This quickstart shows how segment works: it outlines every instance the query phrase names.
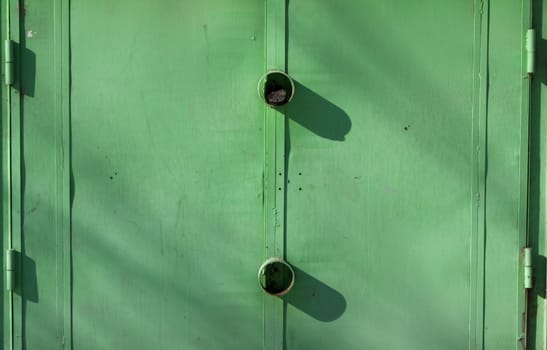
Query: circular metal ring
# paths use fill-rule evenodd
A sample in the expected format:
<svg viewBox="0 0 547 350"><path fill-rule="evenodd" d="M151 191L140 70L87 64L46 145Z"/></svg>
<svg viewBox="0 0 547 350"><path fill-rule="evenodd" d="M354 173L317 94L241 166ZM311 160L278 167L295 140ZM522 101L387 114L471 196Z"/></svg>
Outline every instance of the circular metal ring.
<svg viewBox="0 0 547 350"><path fill-rule="evenodd" d="M259 284L266 293L276 296L281 296L286 294L293 288L295 281L295 274L293 269L287 262L280 258L276 257L271 257L264 262L260 267L258 271L258 276Z"/></svg>
<svg viewBox="0 0 547 350"><path fill-rule="evenodd" d="M258 83L258 93L261 99L270 106L283 106L291 101L295 93L295 84L292 78L286 73L280 70L271 70L264 74L260 79Z"/></svg>

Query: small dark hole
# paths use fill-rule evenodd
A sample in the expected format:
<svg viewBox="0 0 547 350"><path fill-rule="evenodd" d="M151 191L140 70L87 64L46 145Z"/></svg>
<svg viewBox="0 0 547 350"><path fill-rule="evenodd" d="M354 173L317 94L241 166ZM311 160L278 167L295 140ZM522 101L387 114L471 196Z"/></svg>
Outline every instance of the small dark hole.
<svg viewBox="0 0 547 350"><path fill-rule="evenodd" d="M297 174L300 176L303 174L300 172Z"/></svg>
<svg viewBox="0 0 547 350"><path fill-rule="evenodd" d="M283 189L280 187L277 189L280 191Z"/></svg>
<svg viewBox="0 0 547 350"><path fill-rule="evenodd" d="M302 191L302 188L297 189L300 191Z"/></svg>

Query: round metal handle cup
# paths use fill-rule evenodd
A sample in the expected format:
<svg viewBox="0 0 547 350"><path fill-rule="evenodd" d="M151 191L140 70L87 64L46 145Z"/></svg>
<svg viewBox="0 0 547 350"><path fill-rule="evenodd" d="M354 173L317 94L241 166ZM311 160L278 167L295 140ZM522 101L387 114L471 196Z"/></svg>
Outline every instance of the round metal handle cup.
<svg viewBox="0 0 547 350"><path fill-rule="evenodd" d="M280 258L273 257L266 260L260 267L258 273L258 279L262 289L267 293L276 296L281 296L286 294L293 288L295 281L295 274L293 269L287 262Z"/></svg>
<svg viewBox="0 0 547 350"><path fill-rule="evenodd" d="M267 104L271 106L283 106L291 101L295 92L295 85L293 80L289 75L282 71L274 70L266 73L260 78L258 86L258 92L261 99Z"/></svg>

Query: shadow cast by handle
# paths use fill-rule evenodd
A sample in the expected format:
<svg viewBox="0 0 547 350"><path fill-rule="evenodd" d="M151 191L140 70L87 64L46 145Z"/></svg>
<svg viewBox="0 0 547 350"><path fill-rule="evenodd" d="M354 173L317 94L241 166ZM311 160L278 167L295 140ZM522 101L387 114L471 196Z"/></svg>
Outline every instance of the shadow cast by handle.
<svg viewBox="0 0 547 350"><path fill-rule="evenodd" d="M351 128L352 124L350 118L342 109L295 80L295 94L293 99L290 103L283 107L277 107L279 111L289 118L322 138L338 141L344 141Z"/></svg>
<svg viewBox="0 0 547 350"><path fill-rule="evenodd" d="M16 251L15 254L15 258L16 264L22 265L22 269L17 269L15 279L15 286L14 293L22 297L24 303L27 301L34 303L38 303L39 299L37 282L36 263L33 259Z"/></svg>
<svg viewBox="0 0 547 350"><path fill-rule="evenodd" d="M317 320L323 322L331 322L342 316L346 309L347 305L345 298L341 293L332 288L295 266L291 264L295 273L295 284L292 290L286 295L282 297L284 301Z"/></svg>
<svg viewBox="0 0 547 350"><path fill-rule="evenodd" d="M13 88L18 91L21 95L29 97L34 97L35 93L36 69L36 54L31 50L25 47L24 44L13 43L13 47L15 59L14 76L14 83Z"/></svg>

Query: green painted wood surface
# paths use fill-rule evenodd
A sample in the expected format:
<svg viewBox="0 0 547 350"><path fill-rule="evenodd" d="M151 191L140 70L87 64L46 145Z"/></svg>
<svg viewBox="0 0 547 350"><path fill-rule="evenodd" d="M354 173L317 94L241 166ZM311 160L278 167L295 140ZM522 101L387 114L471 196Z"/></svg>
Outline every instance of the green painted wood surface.
<svg viewBox="0 0 547 350"><path fill-rule="evenodd" d="M7 112L7 89L3 89L3 135L10 125L12 151L3 150L4 182L13 193L10 200L4 191L4 215L13 215L14 235L21 242L22 284L15 296L15 349L396 349L519 349L525 298L520 284L519 253L526 240L527 78L524 74L523 35L528 24L526 3L467 1L367 1L267 0L143 1L26 0L21 12L12 0L12 12L26 14L10 24L20 63ZM295 288L282 299L264 295L256 279L256 271L266 256L284 256L296 270ZM264 105L257 94L257 83L265 70L285 68L296 81L296 96L288 106L274 110ZM4 348L9 349L9 317L4 302Z"/></svg>

